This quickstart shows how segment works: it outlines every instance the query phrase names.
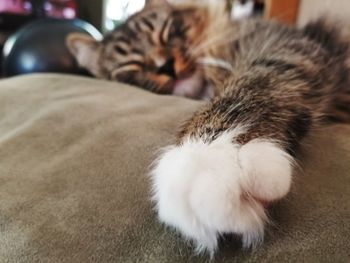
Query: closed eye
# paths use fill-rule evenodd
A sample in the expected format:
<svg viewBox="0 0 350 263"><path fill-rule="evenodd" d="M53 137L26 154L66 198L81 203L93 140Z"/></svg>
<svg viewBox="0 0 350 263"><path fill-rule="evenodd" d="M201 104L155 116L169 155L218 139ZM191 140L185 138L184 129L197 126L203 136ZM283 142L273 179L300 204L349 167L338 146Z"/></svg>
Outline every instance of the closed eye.
<svg viewBox="0 0 350 263"><path fill-rule="evenodd" d="M123 55L123 56L127 55L128 52L123 48L117 45L115 47L114 45L114 50L121 55Z"/></svg>
<svg viewBox="0 0 350 263"><path fill-rule="evenodd" d="M130 61L123 63L119 64L119 68L122 67L133 65L140 67L138 68L142 68L144 67L144 63L143 62L131 60L132 61Z"/></svg>
<svg viewBox="0 0 350 263"><path fill-rule="evenodd" d="M144 64L138 61L131 61L124 63L120 64L117 68L112 71L111 75L114 76L115 76L122 73L134 71L139 71L143 69L144 68Z"/></svg>
<svg viewBox="0 0 350 263"><path fill-rule="evenodd" d="M161 44L165 46L169 39L169 33L173 23L173 20L170 16L165 22L163 25L163 27L161 29L159 39Z"/></svg>

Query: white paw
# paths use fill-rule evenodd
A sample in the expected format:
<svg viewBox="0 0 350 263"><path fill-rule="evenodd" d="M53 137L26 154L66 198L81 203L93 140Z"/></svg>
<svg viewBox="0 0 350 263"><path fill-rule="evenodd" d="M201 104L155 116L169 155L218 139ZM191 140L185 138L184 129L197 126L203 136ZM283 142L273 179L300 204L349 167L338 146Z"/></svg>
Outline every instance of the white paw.
<svg viewBox="0 0 350 263"><path fill-rule="evenodd" d="M182 233L185 237L194 241L199 251L207 250L212 254L217 247L217 240L220 235L226 233L235 233L242 236L244 246L254 245L262 240L267 217L264 208L263 203L279 199L288 193L291 183L292 166L291 157L272 142L254 140L242 146L232 143L232 139L236 136L238 132L229 132L221 135L215 140L209 144L199 140L188 139L180 146L169 147L160 158L152 173L153 197L155 201L159 219L166 224L175 228Z"/></svg>

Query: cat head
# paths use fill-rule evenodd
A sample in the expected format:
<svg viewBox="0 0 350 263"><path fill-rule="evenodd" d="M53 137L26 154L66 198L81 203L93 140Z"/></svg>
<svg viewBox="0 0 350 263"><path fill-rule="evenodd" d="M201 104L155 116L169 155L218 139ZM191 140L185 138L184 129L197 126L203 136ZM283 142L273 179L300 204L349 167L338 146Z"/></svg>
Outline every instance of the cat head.
<svg viewBox="0 0 350 263"><path fill-rule="evenodd" d="M121 25L106 35L102 41L97 41L85 35L76 33L70 34L67 39L67 45L81 67L87 68L95 77L129 83L158 93L173 94L195 98L199 97L204 85L203 73L197 62L198 58L192 51L203 39L204 32L208 26L209 17L207 8L194 5L171 5L165 0L148 0L143 10L131 16Z"/></svg>

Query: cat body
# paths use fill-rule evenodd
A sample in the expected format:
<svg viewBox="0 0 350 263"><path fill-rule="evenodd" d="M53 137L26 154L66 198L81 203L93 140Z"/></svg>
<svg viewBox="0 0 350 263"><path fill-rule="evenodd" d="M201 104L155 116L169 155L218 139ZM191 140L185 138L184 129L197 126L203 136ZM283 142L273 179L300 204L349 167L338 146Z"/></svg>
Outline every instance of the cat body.
<svg viewBox="0 0 350 263"><path fill-rule="evenodd" d="M210 98L210 102L192 116L183 126L177 137L177 144L166 148L155 164L152 174L153 197L160 220L181 232L185 237L194 241L199 250L207 250L212 253L217 249L219 236L228 233L241 234L244 246L253 246L263 239L264 227L268 220L265 205L287 196L292 183L292 176L301 140L315 129L332 121L348 121L350 106L349 55L350 49L346 37L338 27L324 20L313 22L300 29L262 20L230 21L220 5L213 6L195 5L172 6L160 0L153 0L144 10L132 17L122 26L111 33L100 43L74 34L68 40L68 45L80 64L88 69L98 77L131 83L153 91L196 98Z"/></svg>

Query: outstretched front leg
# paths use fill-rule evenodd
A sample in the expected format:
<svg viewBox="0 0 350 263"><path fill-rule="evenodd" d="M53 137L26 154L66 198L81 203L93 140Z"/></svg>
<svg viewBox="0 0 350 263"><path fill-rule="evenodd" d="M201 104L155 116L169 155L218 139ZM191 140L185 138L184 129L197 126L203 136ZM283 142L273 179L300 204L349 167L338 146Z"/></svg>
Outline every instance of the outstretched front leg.
<svg viewBox="0 0 350 263"><path fill-rule="evenodd" d="M310 124L310 118L306 110L290 103L282 106L280 101L262 99L261 94L245 92L244 96L240 94L240 90L226 92L195 114L187 123L179 135L177 144L167 148L160 157L152 173L153 192L159 219L166 224L173 227L182 233L185 237L194 241L199 251L206 250L212 254L217 247L219 235L227 233L234 233L242 236L243 246L253 246L264 238L264 226L268 220L265 209L266 204L284 197L289 191L291 185L293 168L293 159L292 155L301 137L305 136Z"/></svg>

